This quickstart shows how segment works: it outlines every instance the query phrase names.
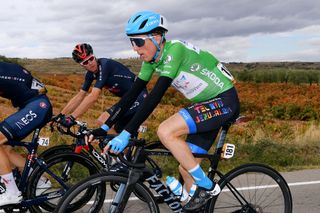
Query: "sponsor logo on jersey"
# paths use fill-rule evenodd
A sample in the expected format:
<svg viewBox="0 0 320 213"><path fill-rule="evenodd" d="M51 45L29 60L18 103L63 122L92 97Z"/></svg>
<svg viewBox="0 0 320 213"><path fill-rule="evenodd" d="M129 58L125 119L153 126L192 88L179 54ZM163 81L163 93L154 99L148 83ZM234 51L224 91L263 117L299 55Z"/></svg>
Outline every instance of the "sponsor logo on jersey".
<svg viewBox="0 0 320 213"><path fill-rule="evenodd" d="M6 190L5 183L2 183L1 181L0 186L0 194L2 194L6 192Z"/></svg>
<svg viewBox="0 0 320 213"><path fill-rule="evenodd" d="M185 75L181 75L179 79L177 78L174 82L173 84L175 88L179 90L183 89L184 90L188 88L188 86L190 83Z"/></svg>
<svg viewBox="0 0 320 213"><path fill-rule="evenodd" d="M1 75L0 78L0 79L11 80L24 82L25 80L25 79L17 77L14 77Z"/></svg>
<svg viewBox="0 0 320 213"><path fill-rule="evenodd" d="M132 77L130 76L125 75L115 74L114 77L116 77L128 79L132 79Z"/></svg>
<svg viewBox="0 0 320 213"><path fill-rule="evenodd" d="M170 74L170 71L167 70L163 70L159 68L157 68L156 67L155 72L161 75Z"/></svg>
<svg viewBox="0 0 320 213"><path fill-rule="evenodd" d="M203 75L207 77L213 81L215 85L216 85L222 89L224 85L224 84L221 80L214 72L209 70L206 68L204 69L203 69L199 72Z"/></svg>
<svg viewBox="0 0 320 213"><path fill-rule="evenodd" d="M192 74L187 72L181 71L177 77L176 77L172 83L172 87L173 86L181 92L186 98L191 99L193 98L202 92L208 85L205 81L196 76Z"/></svg>
<svg viewBox="0 0 320 213"><path fill-rule="evenodd" d="M20 129L21 129L25 126L29 124L31 122L36 118L37 118L37 114L35 113L31 110L27 113L27 114L23 116L20 120L15 123L16 126Z"/></svg>
<svg viewBox="0 0 320 213"><path fill-rule="evenodd" d="M97 80L102 81L102 67L103 66L99 65L99 79Z"/></svg>
<svg viewBox="0 0 320 213"><path fill-rule="evenodd" d="M199 70L200 70L201 66L200 64L196 63L194 64L192 64L190 68L190 71L195 72Z"/></svg>
<svg viewBox="0 0 320 213"><path fill-rule="evenodd" d="M44 109L48 106L47 105L45 102L40 102L39 106Z"/></svg>
<svg viewBox="0 0 320 213"><path fill-rule="evenodd" d="M118 87L118 83L115 83L112 87L108 88L109 91L113 93L118 93L122 91L118 88L116 87Z"/></svg>
<svg viewBox="0 0 320 213"><path fill-rule="evenodd" d="M129 110L131 110L139 106L141 104L137 101L136 100L132 106L131 106Z"/></svg>
<svg viewBox="0 0 320 213"><path fill-rule="evenodd" d="M25 74L29 74L29 72L27 70L23 69L22 69Z"/></svg>
<svg viewBox="0 0 320 213"><path fill-rule="evenodd" d="M168 64L169 63L173 60L173 56L169 55L167 55L166 60L165 58L164 64Z"/></svg>

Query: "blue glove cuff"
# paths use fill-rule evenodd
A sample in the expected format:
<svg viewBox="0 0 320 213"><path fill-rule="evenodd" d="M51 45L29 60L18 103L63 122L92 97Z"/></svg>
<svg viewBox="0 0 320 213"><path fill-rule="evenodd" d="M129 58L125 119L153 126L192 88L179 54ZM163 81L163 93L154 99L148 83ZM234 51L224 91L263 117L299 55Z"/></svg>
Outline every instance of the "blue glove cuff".
<svg viewBox="0 0 320 213"><path fill-rule="evenodd" d="M101 126L102 129L106 131L106 132L110 129L108 125L104 124Z"/></svg>
<svg viewBox="0 0 320 213"><path fill-rule="evenodd" d="M125 130L123 130L120 134L119 136L122 137L130 138L131 134Z"/></svg>

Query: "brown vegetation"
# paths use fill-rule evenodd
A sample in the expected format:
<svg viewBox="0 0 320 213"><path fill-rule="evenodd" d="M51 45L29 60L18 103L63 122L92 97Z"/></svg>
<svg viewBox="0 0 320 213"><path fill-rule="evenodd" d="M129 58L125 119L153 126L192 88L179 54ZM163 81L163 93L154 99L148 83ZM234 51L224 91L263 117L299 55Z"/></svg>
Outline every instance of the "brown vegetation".
<svg viewBox="0 0 320 213"><path fill-rule="evenodd" d="M233 163L238 164L244 161L252 160L249 152L258 152L260 153L255 160L262 161L281 168L298 166L303 168L305 165L314 166L318 165L319 153L314 154L315 158L307 161L299 160L304 155L298 153L291 158L287 158L279 163L270 160L276 158L280 159L282 155L280 156L271 151L265 156L263 153L268 153L269 150L286 147L290 144L297 150L314 150L319 148L319 142L320 130L318 120L320 113L320 86L315 84L310 85L306 84L297 85L289 83L265 83L239 82L235 84L241 100L241 114L251 118L248 123L232 127L228 139L231 142L236 143L242 160L237 157L238 161ZM70 99L80 88L83 81L84 70L70 59L66 58L47 60L41 59L37 60L19 59L19 63L23 65L46 84L48 88L48 95L54 106L54 113L58 113ZM189 104L186 100L182 101L182 96L171 87L162 100L160 104L146 122L149 131L142 136L152 140L157 140L156 133L156 129L160 122L179 110L180 108ZM105 108L115 103L119 99L104 91L103 97L80 119L88 122L91 127L97 126L95 120ZM266 67L281 66L288 69L295 67L304 67L307 65L292 63L269 63L265 64L253 63L254 64L230 63L231 70L239 72L249 66L259 69L259 66ZM0 99L0 120L15 111L6 99ZM121 60L121 62L128 66L136 72L139 70L140 62L135 59L130 60ZM319 69L319 63L309 63L315 69ZM156 76L147 87L151 89L156 79ZM295 152L289 149L288 155L292 156ZM252 147L246 147L251 144L256 146ZM287 154L283 150L281 154Z"/></svg>

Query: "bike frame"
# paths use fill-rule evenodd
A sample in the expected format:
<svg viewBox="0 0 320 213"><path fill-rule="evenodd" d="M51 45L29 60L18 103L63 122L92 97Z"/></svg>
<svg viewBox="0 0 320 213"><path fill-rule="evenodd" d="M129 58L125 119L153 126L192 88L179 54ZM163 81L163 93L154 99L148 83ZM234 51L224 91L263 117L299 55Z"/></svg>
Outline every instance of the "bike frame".
<svg viewBox="0 0 320 213"><path fill-rule="evenodd" d="M39 138L40 128L38 128L34 130L33 136L31 142L18 141L12 140L8 141L7 144L13 146L25 147L28 152L28 153L24 169L21 175L21 178L18 184L18 187L20 191L24 194L26 193L28 177L32 167L35 165L38 165L47 173L63 186L63 191L47 193L33 199L23 200L22 201L19 205L23 207L28 207L34 205L36 205L53 198L59 197L69 189L69 187L64 183L62 179L57 176L51 171L46 167L46 163L40 158L37 157L37 151L39 146L38 142Z"/></svg>
<svg viewBox="0 0 320 213"><path fill-rule="evenodd" d="M66 165L61 177L59 177L49 170L45 162L42 158L38 158L37 152L39 145L38 141L39 139L40 127L34 130L31 142L26 142L22 141L10 140L5 144L13 146L24 147L28 151L25 166L21 174L21 177L17 185L20 191L25 195L27 188L27 183L30 171L33 166L37 165L58 182L64 188L56 192L44 193L36 198L24 200L19 204L22 207L29 207L33 205L37 205L49 200L62 196L70 187L65 184L63 180L67 177L69 170L73 162L70 162ZM77 134L70 135L76 138L74 153L80 154L82 150L86 150L90 157L96 159L103 168L108 169L109 165L108 161L104 159L104 157L90 144L86 145L83 141L81 133L82 131L86 130L86 126L79 125L80 127Z"/></svg>
<svg viewBox="0 0 320 213"><path fill-rule="evenodd" d="M146 172L145 162L152 162L156 165L152 159L148 157L152 155L161 156L167 156L172 155L168 150L164 151L160 151L148 150L148 147L144 147L145 141L143 140L133 140L133 146L137 146L134 153L133 162L129 162L128 160L124 159L123 155L119 155L120 160L131 168L129 170L128 180L126 184L121 184L120 187L110 208L110 212L114 213L123 212L126 204L131 194L134 190L135 185L143 176L145 177L148 172ZM164 202L168 205L173 212L184 212L180 200L173 193L159 178L161 172L160 168L157 166L160 172L151 171L149 172L150 176L144 179L150 184L150 188L154 189L158 194L164 198ZM216 174L221 178L223 178L223 174L217 170L218 164L221 158L222 149L225 142L226 136L228 131L231 124L222 127L217 145L214 154L194 154L195 157L200 158L208 158L210 161L210 166L208 176L212 181ZM155 145L151 145L149 148L155 149L157 147Z"/></svg>

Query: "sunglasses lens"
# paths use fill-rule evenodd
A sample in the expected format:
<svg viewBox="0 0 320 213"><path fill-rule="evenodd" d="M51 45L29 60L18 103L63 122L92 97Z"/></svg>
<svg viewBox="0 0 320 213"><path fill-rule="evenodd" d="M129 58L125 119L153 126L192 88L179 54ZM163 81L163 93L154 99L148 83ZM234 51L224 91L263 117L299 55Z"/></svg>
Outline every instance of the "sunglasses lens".
<svg viewBox="0 0 320 213"><path fill-rule="evenodd" d="M145 42L145 40L141 38L130 38L132 45L137 45L135 46L140 47L144 46Z"/></svg>
<svg viewBox="0 0 320 213"><path fill-rule="evenodd" d="M82 65L88 65L89 62L93 61L95 57L93 56L90 57L86 60L80 63Z"/></svg>

